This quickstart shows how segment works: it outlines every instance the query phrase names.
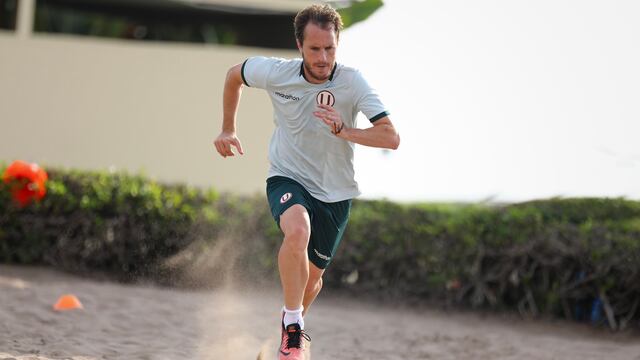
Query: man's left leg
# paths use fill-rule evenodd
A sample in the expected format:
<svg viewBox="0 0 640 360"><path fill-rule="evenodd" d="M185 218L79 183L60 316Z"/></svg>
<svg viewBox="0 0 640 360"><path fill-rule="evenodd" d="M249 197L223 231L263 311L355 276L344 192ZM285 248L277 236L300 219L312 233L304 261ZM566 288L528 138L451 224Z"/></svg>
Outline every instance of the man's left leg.
<svg viewBox="0 0 640 360"><path fill-rule="evenodd" d="M322 288L323 281L322 280L322 276L325 270L319 268L311 262L309 262L309 276L306 288L305 289L303 299L303 316L306 314L310 306L316 298Z"/></svg>
<svg viewBox="0 0 640 360"><path fill-rule="evenodd" d="M307 250L309 261L309 275L303 296L303 316L307 313L310 306L315 300L322 288L323 284L322 276L335 254L346 228L350 211L351 204L351 200L347 200L334 203L325 203L317 200L313 203L314 209L314 217L311 223L311 232Z"/></svg>

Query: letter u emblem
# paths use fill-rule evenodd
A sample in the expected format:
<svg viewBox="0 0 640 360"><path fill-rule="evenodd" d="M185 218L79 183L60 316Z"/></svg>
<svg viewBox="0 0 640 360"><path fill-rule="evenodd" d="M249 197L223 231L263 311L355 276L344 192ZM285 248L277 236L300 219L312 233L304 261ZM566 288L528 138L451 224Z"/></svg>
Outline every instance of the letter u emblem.
<svg viewBox="0 0 640 360"><path fill-rule="evenodd" d="M330 106L333 106L335 103L335 99L334 95L330 92L326 90L323 90L317 94L316 99L317 104L322 104Z"/></svg>

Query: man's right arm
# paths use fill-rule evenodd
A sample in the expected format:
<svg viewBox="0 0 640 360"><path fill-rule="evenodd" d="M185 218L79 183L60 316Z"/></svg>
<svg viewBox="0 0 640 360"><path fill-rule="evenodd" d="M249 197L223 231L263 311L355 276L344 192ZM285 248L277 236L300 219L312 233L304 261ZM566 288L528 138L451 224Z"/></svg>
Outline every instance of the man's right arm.
<svg viewBox="0 0 640 360"><path fill-rule="evenodd" d="M227 73L223 93L223 119L222 130L220 134L214 141L216 149L221 156L226 157L235 155L232 150L232 146L236 147L237 151L241 154L243 154L242 146L236 134L236 117L243 86L242 71L242 63L231 67Z"/></svg>

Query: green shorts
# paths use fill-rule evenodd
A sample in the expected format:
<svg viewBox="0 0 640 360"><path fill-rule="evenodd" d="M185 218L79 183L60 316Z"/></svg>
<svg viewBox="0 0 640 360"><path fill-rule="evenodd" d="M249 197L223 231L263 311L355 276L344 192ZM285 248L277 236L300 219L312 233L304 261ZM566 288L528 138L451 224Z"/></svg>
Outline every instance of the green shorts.
<svg viewBox="0 0 640 360"><path fill-rule="evenodd" d="M332 203L326 203L314 198L304 187L292 179L280 176L274 176L267 179L267 195L272 214L276 222L280 227L280 217L287 209L296 204L300 204L305 207L310 217L311 227L310 241L307 249L309 260L320 269L326 269L335 254L347 225L351 206L351 199Z"/></svg>

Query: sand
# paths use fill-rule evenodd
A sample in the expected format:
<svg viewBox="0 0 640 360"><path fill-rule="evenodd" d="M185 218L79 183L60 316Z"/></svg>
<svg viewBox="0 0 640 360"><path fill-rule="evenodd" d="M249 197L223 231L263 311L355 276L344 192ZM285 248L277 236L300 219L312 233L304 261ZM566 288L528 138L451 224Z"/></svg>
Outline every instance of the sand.
<svg viewBox="0 0 640 360"><path fill-rule="evenodd" d="M278 291L253 289L235 290L190 291L144 285L127 285L76 277L47 268L24 267L0 265L0 359L40 360L57 359L91 360L104 359L255 359L259 349L277 334L280 304ZM602 329L593 329L585 325L560 322L523 320L518 318L400 307L322 294L306 318L307 330L312 338L313 360L338 359L609 359L640 360L640 336L634 333L614 334ZM66 312L54 312L52 306L58 297L67 293L76 294L85 309Z"/></svg>

